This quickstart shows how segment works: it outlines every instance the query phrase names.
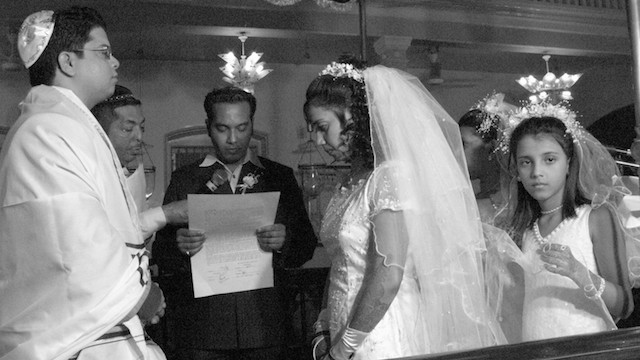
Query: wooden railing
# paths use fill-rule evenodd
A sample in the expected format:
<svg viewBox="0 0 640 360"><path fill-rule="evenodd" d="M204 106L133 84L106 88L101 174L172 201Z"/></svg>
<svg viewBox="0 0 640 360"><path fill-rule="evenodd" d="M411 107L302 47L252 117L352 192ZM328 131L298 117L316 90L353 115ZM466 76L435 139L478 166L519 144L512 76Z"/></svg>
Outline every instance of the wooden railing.
<svg viewBox="0 0 640 360"><path fill-rule="evenodd" d="M418 356L402 358L404 360L493 360L498 359L502 360L515 359L521 360L538 359L565 359L596 360L640 359L640 328L630 328L587 335L566 337L518 344L491 347L468 351L442 354Z"/></svg>

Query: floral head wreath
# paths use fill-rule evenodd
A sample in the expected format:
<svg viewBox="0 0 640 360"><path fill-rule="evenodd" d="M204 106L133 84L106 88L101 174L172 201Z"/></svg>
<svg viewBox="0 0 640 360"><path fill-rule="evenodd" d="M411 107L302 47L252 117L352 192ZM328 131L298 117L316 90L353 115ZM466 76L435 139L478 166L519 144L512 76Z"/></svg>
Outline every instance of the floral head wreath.
<svg viewBox="0 0 640 360"><path fill-rule="evenodd" d="M478 102L471 110L480 110L483 118L481 123L476 129L483 139L484 138L492 133L495 128L495 131L499 131L503 124L507 121L510 114L516 108L512 105L504 102L505 93L496 93L494 92Z"/></svg>
<svg viewBox="0 0 640 360"><path fill-rule="evenodd" d="M509 142L514 129L524 120L533 117L553 117L562 121L566 128L566 133L571 135L574 142L578 142L584 138L584 129L577 119L577 114L569 108L568 102L562 101L556 104L551 104L547 99L539 103L532 103L520 108L509 116L504 128L503 133L498 148L505 153L509 153Z"/></svg>
<svg viewBox="0 0 640 360"><path fill-rule="evenodd" d="M364 77L362 71L356 68L351 64L333 62L327 66L319 75L330 75L334 77L346 77L351 78L359 82L364 83Z"/></svg>

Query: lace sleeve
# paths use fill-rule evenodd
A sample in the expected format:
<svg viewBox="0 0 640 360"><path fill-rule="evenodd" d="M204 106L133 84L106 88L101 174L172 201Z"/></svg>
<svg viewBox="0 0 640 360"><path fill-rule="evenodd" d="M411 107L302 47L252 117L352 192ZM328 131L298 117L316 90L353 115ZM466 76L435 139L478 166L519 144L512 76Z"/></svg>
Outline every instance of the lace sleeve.
<svg viewBox="0 0 640 360"><path fill-rule="evenodd" d="M400 211L407 205L402 203L398 189L398 178L401 172L400 167L396 164L386 163L377 167L371 176L367 185L367 198L370 208L370 219L377 215L382 211L387 210L396 211Z"/></svg>
<svg viewBox="0 0 640 360"><path fill-rule="evenodd" d="M408 241L408 235L404 213L407 207L406 202L402 201L398 188L398 180L402 173L400 167L396 164L386 163L376 168L370 178L366 188L366 194L370 209L369 214L369 220L372 225L373 243L378 254L382 256L384 266L393 266L404 268L407 255Z"/></svg>

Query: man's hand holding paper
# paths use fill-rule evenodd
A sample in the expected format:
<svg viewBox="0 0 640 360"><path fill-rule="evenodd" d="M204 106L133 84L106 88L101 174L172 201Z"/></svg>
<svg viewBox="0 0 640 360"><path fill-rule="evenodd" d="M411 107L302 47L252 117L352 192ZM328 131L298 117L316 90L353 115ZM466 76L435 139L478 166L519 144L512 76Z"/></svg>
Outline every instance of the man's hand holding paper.
<svg viewBox="0 0 640 360"><path fill-rule="evenodd" d="M205 231L183 228L177 230L176 235L177 246L180 252L188 256L192 256L199 252L202 248L206 239Z"/></svg>
<svg viewBox="0 0 640 360"><path fill-rule="evenodd" d="M183 232L178 234L179 248L190 253L194 296L199 297L273 287L274 283L272 261L272 252L282 248L287 230L284 225L274 223L280 192L267 192L238 195L188 195L190 222L190 229L202 229L205 239L202 244L196 234ZM192 249L198 254L191 253Z"/></svg>
<svg viewBox="0 0 640 360"><path fill-rule="evenodd" d="M256 234L259 246L262 250L267 251L279 251L284 244L285 239L286 235L286 229L285 225L281 224L274 224L261 227L256 230Z"/></svg>

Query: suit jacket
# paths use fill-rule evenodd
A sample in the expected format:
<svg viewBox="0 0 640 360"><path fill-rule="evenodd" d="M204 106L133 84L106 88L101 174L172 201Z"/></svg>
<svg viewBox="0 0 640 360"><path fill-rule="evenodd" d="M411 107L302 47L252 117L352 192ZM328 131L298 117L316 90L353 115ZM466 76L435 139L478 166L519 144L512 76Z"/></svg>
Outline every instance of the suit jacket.
<svg viewBox="0 0 640 360"><path fill-rule="evenodd" d="M175 319L170 320L175 329L168 329L176 334L176 347L218 350L276 346L284 343L286 322L281 279L278 273L281 269L300 266L311 258L317 243L316 236L308 218L301 192L291 168L261 157L262 169L249 161L242 166L239 180L249 173L260 174L258 183L245 193L279 191L280 197L275 222L286 225L286 239L280 253L274 253L275 288L270 288L194 299L189 258L178 251L175 239L177 229L184 226L168 226L157 233L153 248L153 258L159 266L161 285L166 295L168 305L174 310ZM223 166L218 163L208 167L199 167L202 160L176 170L173 174L164 199L165 204L187 198L187 194L212 194L205 184L211 177L215 169ZM230 186L228 181L215 190L214 194L232 194Z"/></svg>

